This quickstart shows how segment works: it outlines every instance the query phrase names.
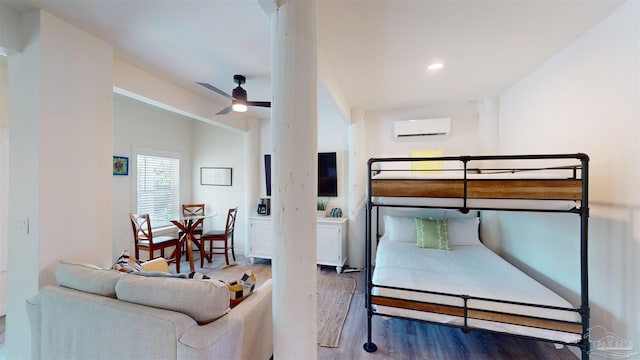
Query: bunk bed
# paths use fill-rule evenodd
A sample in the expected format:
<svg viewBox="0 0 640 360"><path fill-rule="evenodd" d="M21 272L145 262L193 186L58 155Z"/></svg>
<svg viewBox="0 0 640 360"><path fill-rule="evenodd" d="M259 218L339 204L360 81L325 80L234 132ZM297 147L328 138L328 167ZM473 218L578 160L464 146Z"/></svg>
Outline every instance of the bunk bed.
<svg viewBox="0 0 640 360"><path fill-rule="evenodd" d="M588 289L588 156L584 154L551 154L547 155L476 156L414 158L373 158L368 161L368 175L366 213L366 278L367 341L363 347L368 352L376 351L377 347L372 340L372 317L376 315L414 320L460 328L465 332L475 330L501 333L560 344L580 347L583 360L589 357L589 321L590 315ZM444 214L458 214L443 222L449 224L478 217L481 211L508 211L570 213L579 217L580 265L580 306L576 307L499 257L478 240L456 239L469 246L451 246L451 251L430 248L418 250L414 239L403 239L410 236L390 234L388 222L403 220L393 226L403 228L404 234L416 231L411 226L413 218L399 219L384 215L386 209L432 212L436 209Z"/></svg>

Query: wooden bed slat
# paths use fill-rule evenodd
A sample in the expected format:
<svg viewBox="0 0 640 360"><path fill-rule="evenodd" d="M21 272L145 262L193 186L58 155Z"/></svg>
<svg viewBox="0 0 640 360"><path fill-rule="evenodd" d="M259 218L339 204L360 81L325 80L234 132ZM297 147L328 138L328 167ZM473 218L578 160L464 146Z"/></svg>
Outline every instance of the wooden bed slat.
<svg viewBox="0 0 640 360"><path fill-rule="evenodd" d="M502 179L480 180L467 180L467 199L521 199L544 200L582 200L582 190L581 179L528 179L524 180ZM447 198L464 198L464 180L456 179L445 179L431 180L417 179L413 180L407 179L372 179L371 184L371 196L422 197Z"/></svg>
<svg viewBox="0 0 640 360"><path fill-rule="evenodd" d="M523 315L498 313L490 311L469 309L466 316L470 319L484 320L512 324L541 328L578 334L582 334L582 325L578 323L570 323L558 320L545 319L535 318ZM372 304L406 309L411 310L455 316L464 317L464 308L457 306L425 303L416 301L383 297L372 296Z"/></svg>

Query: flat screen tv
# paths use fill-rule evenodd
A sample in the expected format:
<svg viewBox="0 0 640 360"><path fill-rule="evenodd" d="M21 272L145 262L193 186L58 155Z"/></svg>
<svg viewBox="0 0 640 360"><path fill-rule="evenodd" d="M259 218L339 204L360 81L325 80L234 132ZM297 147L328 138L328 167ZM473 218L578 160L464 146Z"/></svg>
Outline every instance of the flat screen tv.
<svg viewBox="0 0 640 360"><path fill-rule="evenodd" d="M327 197L338 197L337 188L337 173L336 152L333 152L318 153L318 190L317 195Z"/></svg>
<svg viewBox="0 0 640 360"><path fill-rule="evenodd" d="M318 187L317 196L332 197L337 197L337 168L336 153L333 152L318 153ZM271 158L270 154L264 154L265 175L266 195L271 197Z"/></svg>
<svg viewBox="0 0 640 360"><path fill-rule="evenodd" d="M264 157L265 172L266 190L266 196L271 196L271 158L270 154L265 154Z"/></svg>

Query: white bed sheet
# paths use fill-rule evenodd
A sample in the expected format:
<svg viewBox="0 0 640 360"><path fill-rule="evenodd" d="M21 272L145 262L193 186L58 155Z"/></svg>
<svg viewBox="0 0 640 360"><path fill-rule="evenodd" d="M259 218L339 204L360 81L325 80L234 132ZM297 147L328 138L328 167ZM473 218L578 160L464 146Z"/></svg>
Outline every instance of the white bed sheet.
<svg viewBox="0 0 640 360"><path fill-rule="evenodd" d="M415 244L382 239L378 245L373 280L374 284L471 296L569 308L574 308L571 304L536 281L517 269L483 245L454 247L451 251L432 249L418 249ZM468 307L575 322L580 322L580 315L574 312L540 308L478 300L468 300ZM468 325L497 331L520 334L569 343L578 343L582 335L563 332L488 321L470 319ZM373 294L442 304L463 306L462 299L450 297L374 287ZM464 320L460 317L380 306L376 306L377 312L390 315L461 325Z"/></svg>

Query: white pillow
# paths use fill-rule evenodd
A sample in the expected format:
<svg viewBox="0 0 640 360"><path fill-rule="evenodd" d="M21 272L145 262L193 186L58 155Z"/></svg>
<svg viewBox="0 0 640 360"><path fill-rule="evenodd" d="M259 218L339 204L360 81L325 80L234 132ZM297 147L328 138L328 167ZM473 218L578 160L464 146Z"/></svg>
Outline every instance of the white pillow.
<svg viewBox="0 0 640 360"><path fill-rule="evenodd" d="M416 241L416 225L414 217L401 217L388 215L384 215L384 237L392 241L408 242L415 243Z"/></svg>
<svg viewBox="0 0 640 360"><path fill-rule="evenodd" d="M448 232L450 244L454 246L477 245L481 244L479 237L478 227L479 223L479 217L472 217L468 218L449 218L448 225Z"/></svg>

